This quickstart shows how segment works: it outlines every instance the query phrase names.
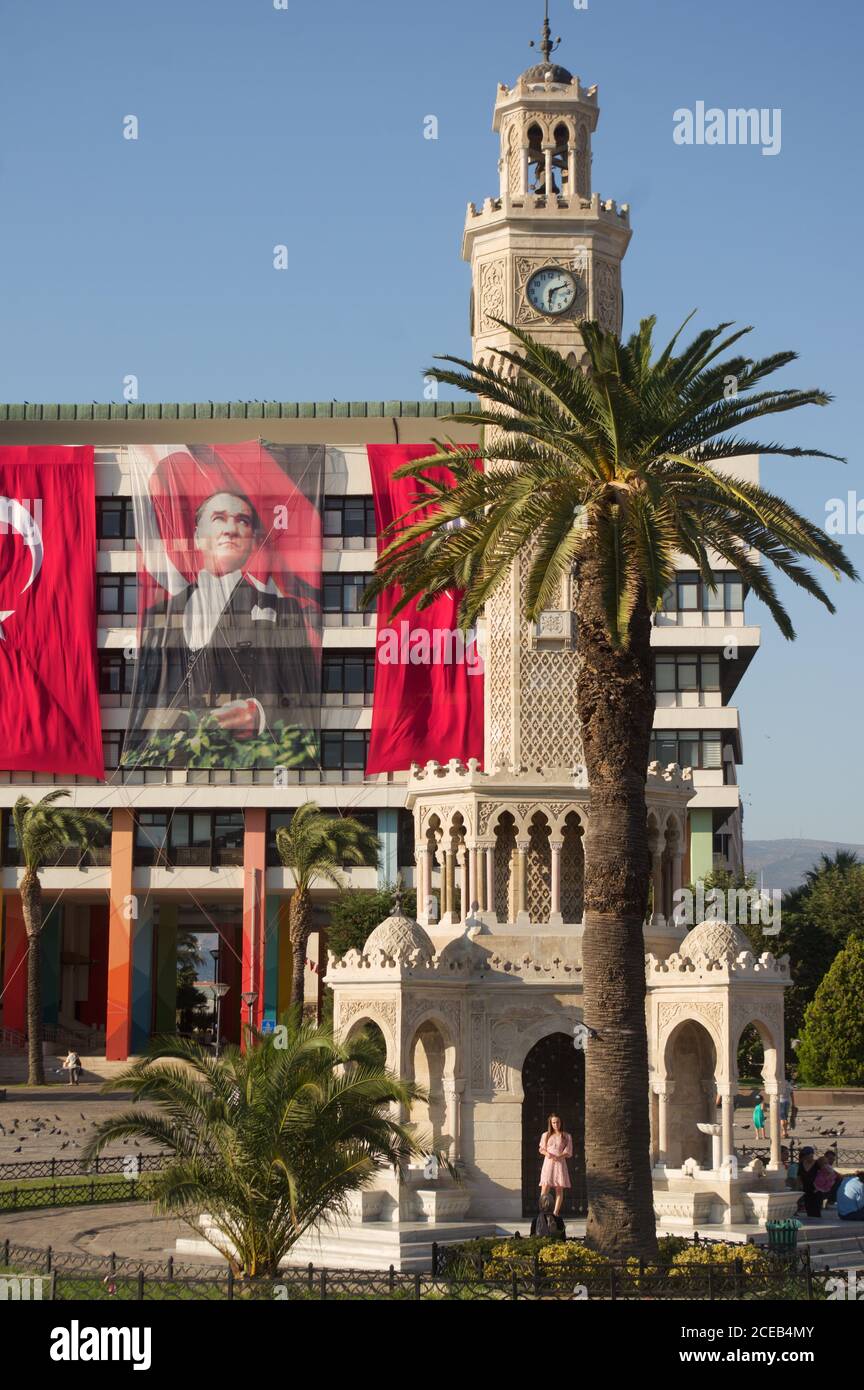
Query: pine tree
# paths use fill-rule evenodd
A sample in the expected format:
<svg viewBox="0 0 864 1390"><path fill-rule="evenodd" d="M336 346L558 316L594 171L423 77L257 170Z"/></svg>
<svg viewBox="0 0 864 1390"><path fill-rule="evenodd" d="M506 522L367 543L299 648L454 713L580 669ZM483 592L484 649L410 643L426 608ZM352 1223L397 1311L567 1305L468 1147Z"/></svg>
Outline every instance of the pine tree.
<svg viewBox="0 0 864 1390"><path fill-rule="evenodd" d="M864 1082L864 942L853 936L846 946L836 957L806 1011L798 1054L800 1083L812 1085L843 1086L861 1086Z"/></svg>

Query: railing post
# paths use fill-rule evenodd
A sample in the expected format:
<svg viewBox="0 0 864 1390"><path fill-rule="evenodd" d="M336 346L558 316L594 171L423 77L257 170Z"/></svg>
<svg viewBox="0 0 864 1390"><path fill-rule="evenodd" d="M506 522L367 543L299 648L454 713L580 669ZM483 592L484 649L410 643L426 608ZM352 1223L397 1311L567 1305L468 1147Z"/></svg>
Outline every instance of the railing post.
<svg viewBox="0 0 864 1390"><path fill-rule="evenodd" d="M313 1292L314 1286L314 1266L311 1261L308 1265L307 1270L308 1290L310 1294Z"/></svg>
<svg viewBox="0 0 864 1390"><path fill-rule="evenodd" d="M319 1296L322 1301L326 1301L327 1291L327 1273L326 1269L322 1269L319 1278Z"/></svg>
<svg viewBox="0 0 864 1390"><path fill-rule="evenodd" d="M229 1301L234 1299L234 1276L233 1267L229 1265L228 1269L227 1284L227 1292Z"/></svg>
<svg viewBox="0 0 864 1390"><path fill-rule="evenodd" d="M708 1285L708 1295L709 1301L715 1301L714 1272L715 1274L714 1268L710 1263L707 1265Z"/></svg>
<svg viewBox="0 0 864 1390"><path fill-rule="evenodd" d="M395 1290L395 1266L391 1263L388 1273L388 1291L392 1294ZM434 1273L434 1261L433 1263L433 1275Z"/></svg>
<svg viewBox="0 0 864 1390"><path fill-rule="evenodd" d="M415 1301L421 1301L421 1277L418 1270L414 1275L414 1295Z"/></svg>
<svg viewBox="0 0 864 1390"><path fill-rule="evenodd" d="M432 1277L436 1278L438 1274L438 1245L437 1241L432 1241Z"/></svg>
<svg viewBox="0 0 864 1390"><path fill-rule="evenodd" d="M174 1274L174 1260L172 1255L169 1255L167 1261L167 1276L168 1280L173 1280Z"/></svg>
<svg viewBox="0 0 864 1390"><path fill-rule="evenodd" d="M110 1272L112 1275L116 1273L116 1253L112 1251L109 1257L109 1262Z"/></svg>
<svg viewBox="0 0 864 1390"><path fill-rule="evenodd" d="M52 1273L52 1246L48 1245L46 1252L46 1273Z"/></svg>
<svg viewBox="0 0 864 1390"><path fill-rule="evenodd" d="M55 1269L51 1275L50 1291L49 1296L50 1301L57 1301L57 1272Z"/></svg>
<svg viewBox="0 0 864 1390"><path fill-rule="evenodd" d="M3 1245L3 1263L5 1269L9 1264L9 1257L10 1243L8 1238L5 1238Z"/></svg>
<svg viewBox="0 0 864 1390"><path fill-rule="evenodd" d="M137 1279L137 1297L138 1301L144 1301L144 1274L143 1269L139 1268Z"/></svg>

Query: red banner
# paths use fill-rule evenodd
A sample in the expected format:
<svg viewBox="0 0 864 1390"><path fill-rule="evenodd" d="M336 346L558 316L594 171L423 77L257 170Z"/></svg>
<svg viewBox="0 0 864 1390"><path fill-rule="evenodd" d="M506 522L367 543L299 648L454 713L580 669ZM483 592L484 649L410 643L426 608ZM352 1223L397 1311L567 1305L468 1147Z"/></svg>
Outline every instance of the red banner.
<svg viewBox="0 0 864 1390"><path fill-rule="evenodd" d="M412 763L475 758L482 762L484 690L483 667L474 630L464 633L458 627L459 590L448 591L420 613L414 600L393 618L394 590L388 589L378 599L373 715L367 774L407 770ZM368 446L379 540L389 525L411 507L419 487L415 479L395 479L392 473L402 465L437 452L434 446ZM430 477L453 480L449 470L440 466L430 471Z"/></svg>
<svg viewBox="0 0 864 1390"><path fill-rule="evenodd" d="M96 668L95 539L95 496L92 447L21 447L0 447L0 759L0 768L104 778Z"/></svg>

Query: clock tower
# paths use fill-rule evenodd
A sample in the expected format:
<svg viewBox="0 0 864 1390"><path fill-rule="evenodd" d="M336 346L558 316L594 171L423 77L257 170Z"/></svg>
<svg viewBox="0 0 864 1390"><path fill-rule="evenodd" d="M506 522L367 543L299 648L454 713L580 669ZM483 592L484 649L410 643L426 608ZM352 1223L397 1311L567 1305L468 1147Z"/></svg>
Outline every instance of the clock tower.
<svg viewBox="0 0 864 1390"><path fill-rule="evenodd" d="M547 7L540 47L541 61L523 73L512 88L500 84L495 103L493 127L500 137L499 196L488 198L481 209L469 203L463 242L463 257L472 264L472 343L474 360L490 366L499 347L514 348L517 344L495 319L515 324L581 366L584 355L579 332L580 319L596 319L604 329L620 332L622 319L621 264L630 239L629 210L591 191L591 142L599 117L597 86L587 87L551 58L561 40L552 41Z"/></svg>

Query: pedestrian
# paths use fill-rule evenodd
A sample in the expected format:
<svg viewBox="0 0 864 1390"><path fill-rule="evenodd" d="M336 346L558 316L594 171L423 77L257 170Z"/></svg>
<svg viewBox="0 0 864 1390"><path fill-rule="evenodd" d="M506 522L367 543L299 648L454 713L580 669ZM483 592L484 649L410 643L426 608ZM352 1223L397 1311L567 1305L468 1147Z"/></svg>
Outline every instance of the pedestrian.
<svg viewBox="0 0 864 1390"><path fill-rule="evenodd" d="M572 1136L564 1130L561 1117L554 1113L549 1115L546 1130L540 1138L539 1151L544 1159L540 1178L541 1196L555 1191L554 1215L560 1215L565 1193L572 1187L566 1160L573 1155Z"/></svg>
<svg viewBox="0 0 864 1390"><path fill-rule="evenodd" d="M849 1221L864 1221L864 1172L860 1171L841 1179L836 1196L837 1212L839 1219Z"/></svg>
<svg viewBox="0 0 864 1390"><path fill-rule="evenodd" d="M765 1104L761 1095L756 1095L756 1101L753 1113L753 1123L757 1138L763 1140L766 1138L765 1127Z"/></svg>
<svg viewBox="0 0 864 1390"><path fill-rule="evenodd" d="M829 1149L822 1156L814 1183L815 1189L822 1194L826 1206L833 1205L842 1179L833 1166L836 1159L836 1151Z"/></svg>
<svg viewBox="0 0 864 1390"><path fill-rule="evenodd" d="M539 1210L532 1223L530 1232L531 1236L546 1237L554 1239L566 1239L566 1229L562 1217L555 1212L554 1208L555 1202L551 1193L545 1193L540 1197Z"/></svg>
<svg viewBox="0 0 864 1390"><path fill-rule="evenodd" d="M815 1181L822 1161L817 1158L813 1147L805 1146L800 1152L799 1176L804 1195L801 1203L807 1216L813 1219L821 1219L823 1195L815 1188Z"/></svg>
<svg viewBox="0 0 864 1390"><path fill-rule="evenodd" d="M789 1138L789 1125L792 1103L794 1094L788 1077L784 1077L780 1084L778 1094L778 1106L781 1125L781 1137Z"/></svg>
<svg viewBox="0 0 864 1390"><path fill-rule="evenodd" d="M68 1071L69 1075L69 1085L77 1086L79 1082L82 1066L80 1057L74 1049L70 1049L62 1065L64 1069Z"/></svg>

